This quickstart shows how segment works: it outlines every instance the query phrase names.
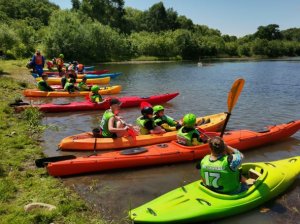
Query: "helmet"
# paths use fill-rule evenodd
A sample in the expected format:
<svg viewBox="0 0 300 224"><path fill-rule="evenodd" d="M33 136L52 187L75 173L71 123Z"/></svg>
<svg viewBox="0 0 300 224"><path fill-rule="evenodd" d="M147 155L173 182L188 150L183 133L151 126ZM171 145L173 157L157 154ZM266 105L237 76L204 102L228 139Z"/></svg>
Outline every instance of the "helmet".
<svg viewBox="0 0 300 224"><path fill-rule="evenodd" d="M153 114L153 108L151 107L144 107L141 111L142 115L148 115Z"/></svg>
<svg viewBox="0 0 300 224"><path fill-rule="evenodd" d="M194 114L186 114L183 119L183 125L186 127L194 127L196 123L196 115Z"/></svg>
<svg viewBox="0 0 300 224"><path fill-rule="evenodd" d="M98 85L94 85L91 87L91 91L94 92L94 93L99 91L99 86Z"/></svg>
<svg viewBox="0 0 300 224"><path fill-rule="evenodd" d="M64 55L63 54L59 54L60 59L61 58L64 58Z"/></svg>
<svg viewBox="0 0 300 224"><path fill-rule="evenodd" d="M164 107L160 105L157 105L153 107L154 114L155 113L156 113L160 111L164 110Z"/></svg>

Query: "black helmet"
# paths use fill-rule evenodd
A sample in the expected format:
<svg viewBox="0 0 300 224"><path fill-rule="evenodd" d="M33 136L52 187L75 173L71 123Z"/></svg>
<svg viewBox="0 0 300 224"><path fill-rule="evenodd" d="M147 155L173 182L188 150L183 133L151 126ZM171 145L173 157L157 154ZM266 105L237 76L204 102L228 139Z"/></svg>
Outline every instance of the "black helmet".
<svg viewBox="0 0 300 224"><path fill-rule="evenodd" d="M151 107L144 107L141 111L142 115L148 115L153 114L153 108Z"/></svg>

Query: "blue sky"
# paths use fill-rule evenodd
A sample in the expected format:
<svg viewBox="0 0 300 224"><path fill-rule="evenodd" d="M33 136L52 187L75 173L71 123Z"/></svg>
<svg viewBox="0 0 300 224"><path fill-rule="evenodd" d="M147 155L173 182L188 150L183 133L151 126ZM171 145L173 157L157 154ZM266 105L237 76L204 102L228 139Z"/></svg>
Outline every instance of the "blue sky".
<svg viewBox="0 0 300 224"><path fill-rule="evenodd" d="M294 27L300 27L300 0L227 0L162 0L166 8L173 8L180 15L184 15L193 20L194 23L206 25L212 28L219 29L224 34L242 36L256 32L258 26L262 25L266 25L274 23L279 25L281 30ZM148 9L151 6L160 0L125 0L125 6L128 6L142 10ZM71 8L71 0L50 0L58 5L62 8Z"/></svg>

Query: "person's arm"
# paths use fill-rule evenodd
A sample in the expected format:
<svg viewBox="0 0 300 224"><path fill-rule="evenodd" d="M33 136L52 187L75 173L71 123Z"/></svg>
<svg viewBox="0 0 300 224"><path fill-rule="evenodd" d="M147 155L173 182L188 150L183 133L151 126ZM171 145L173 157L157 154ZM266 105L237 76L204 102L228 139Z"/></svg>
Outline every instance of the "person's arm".
<svg viewBox="0 0 300 224"><path fill-rule="evenodd" d="M238 150L229 146L226 145L226 152L229 154L228 159L230 169L234 171L238 170L238 169L240 166L244 157L242 153Z"/></svg>
<svg viewBox="0 0 300 224"><path fill-rule="evenodd" d="M159 126L154 126L152 121L150 120L148 121L144 124L144 127L152 134L158 134L163 133L166 131Z"/></svg>
<svg viewBox="0 0 300 224"><path fill-rule="evenodd" d="M108 128L111 133L115 133L122 132L128 130L128 129L130 127L126 126L123 128L118 128L114 127L115 119L115 117L111 117L109 120L108 124Z"/></svg>
<svg viewBox="0 0 300 224"><path fill-rule="evenodd" d="M42 67L44 68L45 63L45 59L43 55L42 57Z"/></svg>
<svg viewBox="0 0 300 224"><path fill-rule="evenodd" d="M202 143L199 138L200 138L199 134L194 133L192 136L192 145L194 146L202 144Z"/></svg>

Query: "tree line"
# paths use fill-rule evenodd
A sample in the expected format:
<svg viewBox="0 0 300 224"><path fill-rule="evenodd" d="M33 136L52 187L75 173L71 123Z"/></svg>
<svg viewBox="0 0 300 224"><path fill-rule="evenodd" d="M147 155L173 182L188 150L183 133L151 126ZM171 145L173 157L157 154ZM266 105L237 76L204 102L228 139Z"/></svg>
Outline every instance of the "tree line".
<svg viewBox="0 0 300 224"><path fill-rule="evenodd" d="M180 15L171 8L166 8L162 2L153 5L148 9L143 11L128 7L124 8L124 0L72 0L72 10L62 10L56 5L46 0L12 0L8 1L0 0L0 55L5 55L6 58L22 58L31 56L38 47L50 58L64 52L65 58L87 61L101 61L126 60L143 56L152 56L166 59L170 58L198 60L199 58L214 57L259 57L300 56L300 28L293 28L281 31L277 24L270 24L266 26L259 26L255 33L240 38L224 34L218 30L210 28L204 25L194 24L188 17Z"/></svg>

